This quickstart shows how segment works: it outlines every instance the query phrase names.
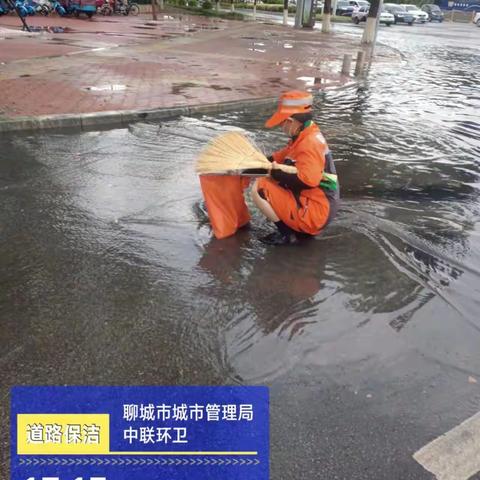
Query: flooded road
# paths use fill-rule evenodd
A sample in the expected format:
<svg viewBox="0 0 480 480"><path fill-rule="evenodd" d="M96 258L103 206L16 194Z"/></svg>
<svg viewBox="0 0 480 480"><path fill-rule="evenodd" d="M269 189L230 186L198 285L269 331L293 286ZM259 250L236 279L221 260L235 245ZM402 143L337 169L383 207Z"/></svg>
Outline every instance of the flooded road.
<svg viewBox="0 0 480 480"><path fill-rule="evenodd" d="M456 31L449 37L435 34L446 25L429 25L381 30L379 40L403 52L404 64L372 66L368 79L360 85L323 94L316 99L316 118L333 150L342 185L343 202L337 220L317 239L299 248L266 247L256 239L270 229L255 211L251 227L224 241L212 239L208 223L198 207L202 196L194 170L195 156L208 139L225 129L244 128L267 153L285 143L283 134L262 129L270 110L181 119L160 124L136 124L127 129L69 134L41 134L2 136L0 140L0 242L1 422L6 427L8 387L19 384L262 384L271 385L271 471L274 479L424 479L431 478L410 456L421 446L480 410L480 228L479 224L480 124L480 36L472 38L468 26L462 26L467 42ZM344 30L358 36L360 29L344 26Z"/></svg>

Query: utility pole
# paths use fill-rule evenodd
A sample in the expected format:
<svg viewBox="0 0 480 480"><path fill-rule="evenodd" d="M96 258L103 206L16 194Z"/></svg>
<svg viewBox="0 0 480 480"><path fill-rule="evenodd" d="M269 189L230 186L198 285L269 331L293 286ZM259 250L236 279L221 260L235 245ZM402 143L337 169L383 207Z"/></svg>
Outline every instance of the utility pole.
<svg viewBox="0 0 480 480"><path fill-rule="evenodd" d="M283 25L288 25L288 12L289 0L284 0L283 11Z"/></svg>
<svg viewBox="0 0 480 480"><path fill-rule="evenodd" d="M295 21L295 28L313 28L315 23L315 11L316 7L315 0L297 0L297 7Z"/></svg>
<svg viewBox="0 0 480 480"><path fill-rule="evenodd" d="M296 7L295 23L294 28L299 29L303 28L302 27L303 10L304 6L304 0L297 0Z"/></svg>

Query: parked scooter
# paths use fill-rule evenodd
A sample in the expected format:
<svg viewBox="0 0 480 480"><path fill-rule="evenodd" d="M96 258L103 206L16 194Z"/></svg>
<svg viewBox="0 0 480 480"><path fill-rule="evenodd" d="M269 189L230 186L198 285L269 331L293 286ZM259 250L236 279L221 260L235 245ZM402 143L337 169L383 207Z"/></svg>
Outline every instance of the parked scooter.
<svg viewBox="0 0 480 480"><path fill-rule="evenodd" d="M0 16L9 13L10 9L10 7L3 1L5 0L0 0Z"/></svg>
<svg viewBox="0 0 480 480"><path fill-rule="evenodd" d="M124 15L128 15L131 14L135 16L138 15L140 10L138 4L134 3L129 0L124 1L122 0L117 0L115 4L115 10L114 8L115 13L119 13Z"/></svg>
<svg viewBox="0 0 480 480"><path fill-rule="evenodd" d="M59 16L63 16L67 15L67 11L65 7L57 0L51 0L50 3L52 11L55 11Z"/></svg>
<svg viewBox="0 0 480 480"><path fill-rule="evenodd" d="M25 5L23 1L19 0L15 1L15 7L18 13L21 17L25 17L29 15L30 14L35 14L34 10Z"/></svg>
<svg viewBox="0 0 480 480"><path fill-rule="evenodd" d="M42 5L41 5L37 2L34 0L24 0L24 5L27 9L29 15L42 14L43 10ZM48 15L48 12L45 14Z"/></svg>
<svg viewBox="0 0 480 480"><path fill-rule="evenodd" d="M92 18L92 16L96 13L97 9L96 4L96 0L70 0L69 2L73 10L73 14L77 17L79 17L81 13L85 13L88 18Z"/></svg>
<svg viewBox="0 0 480 480"><path fill-rule="evenodd" d="M36 13L39 14L46 16L50 14L52 12L52 8L48 0L33 0L33 1L36 5Z"/></svg>
<svg viewBox="0 0 480 480"><path fill-rule="evenodd" d="M104 0L99 7L97 3L97 13L101 14L105 16L109 16L112 15L113 11L113 9L108 0Z"/></svg>

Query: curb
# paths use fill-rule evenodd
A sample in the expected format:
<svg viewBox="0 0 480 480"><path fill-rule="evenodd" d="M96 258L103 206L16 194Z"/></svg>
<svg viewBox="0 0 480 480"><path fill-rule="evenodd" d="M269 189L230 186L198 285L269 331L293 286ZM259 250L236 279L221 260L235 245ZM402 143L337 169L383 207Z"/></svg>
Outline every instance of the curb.
<svg viewBox="0 0 480 480"><path fill-rule="evenodd" d="M32 131L39 130L60 129L90 130L100 127L125 127L132 123L153 120L169 120L183 116L198 114L222 113L246 108L263 107L273 107L277 105L278 97L272 97L251 99L181 107L162 108L147 110L129 110L111 111L77 114L48 115L27 117L21 117L14 119L0 119L0 133L7 132ZM340 86L327 88L317 93L322 93L326 91L338 91L350 87L357 82L353 81Z"/></svg>
<svg viewBox="0 0 480 480"><path fill-rule="evenodd" d="M243 100L191 106L153 109L149 110L128 110L97 112L81 114L47 115L31 117L22 117L10 120L0 120L0 132L26 131L56 129L69 129L90 130L95 127L108 126L126 126L132 123L149 120L165 120L200 113L220 113L243 108L269 106L277 102L277 97L247 100Z"/></svg>

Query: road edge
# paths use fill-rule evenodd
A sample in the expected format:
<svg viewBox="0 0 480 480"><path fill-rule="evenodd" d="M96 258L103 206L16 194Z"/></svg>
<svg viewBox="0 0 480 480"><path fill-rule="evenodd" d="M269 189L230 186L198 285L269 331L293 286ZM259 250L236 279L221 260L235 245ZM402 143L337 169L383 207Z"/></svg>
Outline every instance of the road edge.
<svg viewBox="0 0 480 480"><path fill-rule="evenodd" d="M142 121L167 120L197 114L210 114L227 112L246 108L275 106L279 97L263 97L259 98L187 106L150 109L108 111L76 114L68 114L33 116L25 116L12 119L8 118L0 119L0 133L59 129L89 130L99 127L119 127ZM318 94L327 91L338 91L355 85L357 81L352 81L342 85L323 89Z"/></svg>

